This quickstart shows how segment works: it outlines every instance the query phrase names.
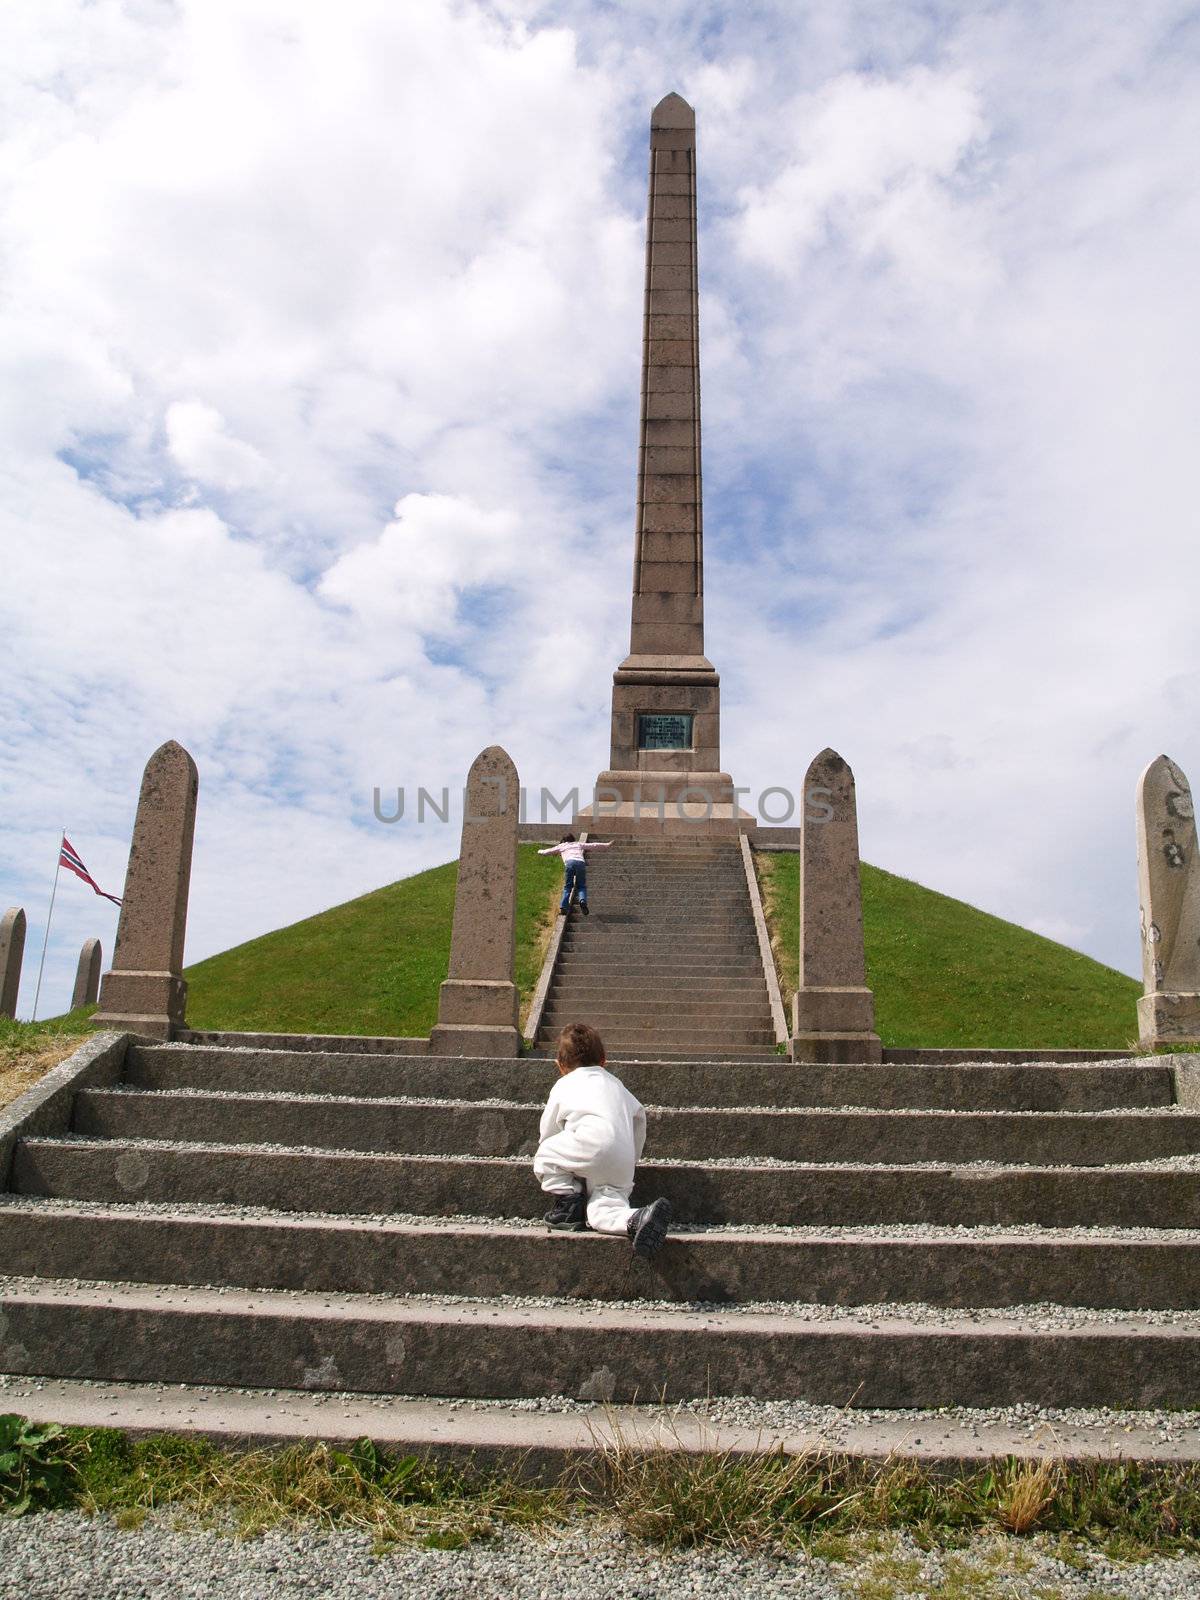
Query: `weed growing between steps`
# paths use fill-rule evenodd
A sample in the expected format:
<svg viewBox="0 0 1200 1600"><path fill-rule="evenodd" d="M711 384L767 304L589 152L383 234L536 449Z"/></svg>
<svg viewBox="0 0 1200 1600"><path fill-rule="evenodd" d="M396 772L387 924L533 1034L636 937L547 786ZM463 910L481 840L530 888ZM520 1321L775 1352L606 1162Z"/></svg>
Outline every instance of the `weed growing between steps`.
<svg viewBox="0 0 1200 1600"><path fill-rule="evenodd" d="M738 1456L633 1447L619 1438L553 1485L525 1481L520 1475L463 1468L379 1450L365 1439L348 1449L307 1442L276 1450L227 1450L201 1438L163 1435L135 1441L119 1430L45 1427L0 1417L0 1509L10 1515L63 1506L109 1516L133 1530L151 1513L172 1513L178 1524L251 1537L281 1523L360 1529L381 1547L415 1544L450 1550L509 1531L549 1531L580 1520L597 1518L641 1542L670 1550L722 1547L753 1551L804 1550L829 1561L857 1561L901 1536L919 1550L953 1550L988 1535L1037 1536L1039 1548L1070 1565L1082 1566L1097 1552L1119 1562L1200 1551L1200 1465L1148 1466L1107 1462L1078 1467L1010 1461L954 1476L908 1462L867 1463L832 1454Z"/></svg>
<svg viewBox="0 0 1200 1600"><path fill-rule="evenodd" d="M38 1023L29 1023L0 1018L0 1107L10 1104L41 1078L47 1072L67 1058L80 1044L94 1034L87 1021L97 1007L88 1006L62 1016Z"/></svg>

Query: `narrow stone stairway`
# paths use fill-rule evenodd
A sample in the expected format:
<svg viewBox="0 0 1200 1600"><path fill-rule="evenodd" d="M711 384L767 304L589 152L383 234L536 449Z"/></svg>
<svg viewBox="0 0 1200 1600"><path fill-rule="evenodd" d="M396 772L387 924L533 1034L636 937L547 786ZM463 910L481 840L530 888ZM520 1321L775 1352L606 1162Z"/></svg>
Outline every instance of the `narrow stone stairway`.
<svg viewBox="0 0 1200 1600"><path fill-rule="evenodd" d="M634 1261L624 1240L546 1233L529 1160L554 1067L544 1060L451 1060L357 1051L260 1049L249 1037L220 1046L130 1044L106 1082L75 1091L68 1127L20 1137L0 1207L0 1371L54 1378L513 1401L543 1395L622 1402L728 1395L866 1408L966 1406L1200 1406L1200 1116L1175 1105L1169 1064L795 1066L783 1060L626 1063L621 1074L651 1112L635 1201L666 1193L681 1227L652 1265Z"/></svg>
<svg viewBox="0 0 1200 1600"><path fill-rule="evenodd" d="M775 1053L775 1033L740 846L737 841L623 841L588 857L590 916L572 906L535 1044L550 1054L562 1026L572 1021L588 1021L601 1032L611 1059L728 1055L748 1058Z"/></svg>

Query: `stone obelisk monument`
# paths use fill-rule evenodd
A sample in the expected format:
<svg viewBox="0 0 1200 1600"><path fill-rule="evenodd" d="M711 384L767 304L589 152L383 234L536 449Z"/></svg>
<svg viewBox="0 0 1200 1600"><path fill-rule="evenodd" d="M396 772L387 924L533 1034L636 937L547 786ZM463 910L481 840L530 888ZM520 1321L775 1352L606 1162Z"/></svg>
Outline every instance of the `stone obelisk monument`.
<svg viewBox="0 0 1200 1600"><path fill-rule="evenodd" d="M653 110L651 121L639 462L630 652L614 674L610 767L597 779L595 807L581 812L580 823L614 833L663 831L684 836L736 831L740 817L730 777L719 770L719 677L704 652L695 117L692 109L678 94L669 94Z"/></svg>

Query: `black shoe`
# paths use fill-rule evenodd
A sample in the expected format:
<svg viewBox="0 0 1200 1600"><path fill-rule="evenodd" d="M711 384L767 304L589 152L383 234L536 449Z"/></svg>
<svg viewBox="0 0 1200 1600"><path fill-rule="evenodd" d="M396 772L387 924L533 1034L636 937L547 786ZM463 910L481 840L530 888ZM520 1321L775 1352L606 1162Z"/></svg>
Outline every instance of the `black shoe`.
<svg viewBox="0 0 1200 1600"><path fill-rule="evenodd" d="M544 1222L550 1228L562 1231L586 1231L588 1226L586 1220L586 1193L582 1185L578 1185L574 1193L556 1196L554 1206L544 1215Z"/></svg>
<svg viewBox="0 0 1200 1600"><path fill-rule="evenodd" d="M581 911L584 916L589 916L589 908L586 901L583 901L579 903Z"/></svg>
<svg viewBox="0 0 1200 1600"><path fill-rule="evenodd" d="M671 1217L670 1201L660 1197L650 1205L636 1210L627 1224L627 1233L632 1242L634 1253L648 1260L658 1252L666 1238Z"/></svg>
<svg viewBox="0 0 1200 1600"><path fill-rule="evenodd" d="M558 916L565 916L567 913L567 908L560 905L558 912Z"/></svg>

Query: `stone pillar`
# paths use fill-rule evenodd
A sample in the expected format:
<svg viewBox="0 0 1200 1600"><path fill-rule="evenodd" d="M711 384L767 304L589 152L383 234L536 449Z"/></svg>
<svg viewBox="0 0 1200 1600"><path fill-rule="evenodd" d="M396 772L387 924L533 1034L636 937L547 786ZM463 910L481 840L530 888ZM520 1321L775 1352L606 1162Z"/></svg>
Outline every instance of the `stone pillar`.
<svg viewBox="0 0 1200 1600"><path fill-rule="evenodd" d="M71 1004L73 1010L96 1002L98 995L102 963L102 946L98 938L90 938L84 942L80 953Z"/></svg>
<svg viewBox="0 0 1200 1600"><path fill-rule="evenodd" d="M111 970L102 979L99 1011L92 1017L92 1025L164 1040L184 1024L186 989L182 968L199 773L189 753L175 741L168 741L154 753L145 767L135 820Z"/></svg>
<svg viewBox="0 0 1200 1600"><path fill-rule="evenodd" d="M879 1062L882 1058L881 1042L874 1030L874 996L866 984L855 785L851 769L837 753L827 748L811 763L805 778L802 803L799 982L793 1010L792 1059L808 1062Z"/></svg>
<svg viewBox="0 0 1200 1600"><path fill-rule="evenodd" d="M477 757L468 775L453 921L449 973L440 990L438 1022L429 1036L431 1053L450 1056L517 1056L520 1050L519 995L514 981L519 778L512 760L500 746L490 746Z"/></svg>
<svg viewBox="0 0 1200 1600"><path fill-rule="evenodd" d="M1137 788L1137 840L1144 992L1138 1003L1139 1036L1145 1046L1177 1042L1200 1042L1200 866L1196 851L1196 829L1191 791L1184 773L1167 757L1161 754L1143 772Z"/></svg>
<svg viewBox="0 0 1200 1600"><path fill-rule="evenodd" d="M0 922L0 1017L14 1020L18 998L26 933L26 915L21 907L8 908Z"/></svg>

